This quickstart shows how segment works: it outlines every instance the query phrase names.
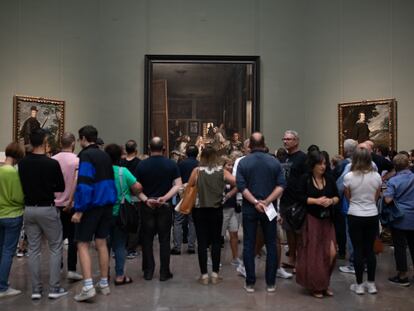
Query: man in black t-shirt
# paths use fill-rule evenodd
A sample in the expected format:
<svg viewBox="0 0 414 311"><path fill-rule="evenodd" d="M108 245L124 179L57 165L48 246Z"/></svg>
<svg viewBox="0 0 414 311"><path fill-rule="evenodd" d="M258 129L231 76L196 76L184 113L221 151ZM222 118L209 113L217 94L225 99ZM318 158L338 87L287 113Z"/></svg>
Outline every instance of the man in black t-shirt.
<svg viewBox="0 0 414 311"><path fill-rule="evenodd" d="M137 142L131 139L126 142L125 147L126 154L127 154L125 159L121 159L120 166L126 167L133 174L134 174L138 165L140 160L137 156L138 152L137 151ZM138 257L137 248L140 243L140 232L134 233L129 233L127 243L127 259L131 259ZM138 199L134 196L131 197L133 205L138 205Z"/></svg>
<svg viewBox="0 0 414 311"><path fill-rule="evenodd" d="M33 148L32 152L19 162L19 174L24 194L25 206L24 221L26 234L28 239L29 253L29 266L31 274L32 292L31 298L34 300L42 299L43 289L40 272L41 262L41 249L42 237L45 236L50 252L50 262L49 291L48 297L54 299L67 295L67 291L60 287L60 268L63 248L62 231L62 225L60 221L60 214L54 203L55 197L54 192L63 192L65 188L64 178L58 161L51 159L46 156L47 136L45 130L39 128L33 131L30 135L30 141Z"/></svg>
<svg viewBox="0 0 414 311"><path fill-rule="evenodd" d="M177 164L173 161L163 156L164 149L163 140L159 137L153 137L150 142L150 152L151 156L147 159L140 162L137 167L135 174L137 180L143 187L143 204L141 212L142 222L143 264L144 280L152 280L155 267L153 251L153 240L155 235L158 234L160 246L160 281L165 281L173 277L169 267L170 259L170 233L172 222L172 211L171 198L177 193L182 184L180 173Z"/></svg>
<svg viewBox="0 0 414 311"><path fill-rule="evenodd" d="M282 163L282 167L287 185L281 198L280 205L280 211L282 219L285 218L286 213L298 202L298 191L299 179L306 171L306 154L299 149L299 137L296 131L289 130L284 133L283 142L284 146L288 153L287 158L285 163ZM286 231L287 239L289 247L289 262L282 265L286 268L294 268L296 263L296 246L299 239L299 234L290 227L286 221L283 221L283 226Z"/></svg>

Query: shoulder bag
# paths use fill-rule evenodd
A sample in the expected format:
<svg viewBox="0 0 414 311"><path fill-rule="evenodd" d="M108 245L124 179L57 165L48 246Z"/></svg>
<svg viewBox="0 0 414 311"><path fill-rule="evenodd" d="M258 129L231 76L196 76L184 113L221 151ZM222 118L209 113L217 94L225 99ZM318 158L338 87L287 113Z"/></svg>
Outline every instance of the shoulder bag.
<svg viewBox="0 0 414 311"><path fill-rule="evenodd" d="M124 194L123 189L123 172L122 167L119 167L119 178L120 186L122 197L120 204L119 213L117 224L123 231L130 233L137 233L139 228L140 220L139 208L137 204L133 204L127 201Z"/></svg>
<svg viewBox="0 0 414 311"><path fill-rule="evenodd" d="M193 186L187 185L182 195L182 199L180 201L177 205L176 210L183 214L190 214L196 202L197 194L198 190L197 185L197 181ZM199 172L197 167L197 180L198 178Z"/></svg>

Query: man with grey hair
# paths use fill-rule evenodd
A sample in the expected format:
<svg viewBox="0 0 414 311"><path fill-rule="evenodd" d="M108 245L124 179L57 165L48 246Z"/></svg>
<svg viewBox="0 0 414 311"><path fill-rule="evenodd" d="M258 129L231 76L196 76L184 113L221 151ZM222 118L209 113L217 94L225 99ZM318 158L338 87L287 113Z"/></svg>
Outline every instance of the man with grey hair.
<svg viewBox="0 0 414 311"><path fill-rule="evenodd" d="M289 247L289 257L288 262L282 263L282 267L287 268L292 268L295 272L296 258L296 250L300 235L285 221L287 213L297 204L299 203L298 198L299 189L298 187L300 178L306 171L306 154L299 149L299 136L297 132L292 130L286 130L282 139L284 146L287 152L287 156L286 160L282 165L287 186L280 200L280 211L282 219L284 220L282 224L284 229L286 230L287 239Z"/></svg>

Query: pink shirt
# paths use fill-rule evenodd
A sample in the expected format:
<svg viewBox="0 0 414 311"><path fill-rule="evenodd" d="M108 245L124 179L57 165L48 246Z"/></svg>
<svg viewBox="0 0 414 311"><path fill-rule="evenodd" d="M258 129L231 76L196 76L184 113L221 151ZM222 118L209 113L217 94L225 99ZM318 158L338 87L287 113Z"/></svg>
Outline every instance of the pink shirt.
<svg viewBox="0 0 414 311"><path fill-rule="evenodd" d="M63 207L67 206L69 203L71 193L76 185L75 180L76 173L78 169L79 163L79 158L74 153L70 152L61 152L52 157L52 158L58 161L60 165L64 178L65 184L65 188L64 192L55 193L55 205Z"/></svg>

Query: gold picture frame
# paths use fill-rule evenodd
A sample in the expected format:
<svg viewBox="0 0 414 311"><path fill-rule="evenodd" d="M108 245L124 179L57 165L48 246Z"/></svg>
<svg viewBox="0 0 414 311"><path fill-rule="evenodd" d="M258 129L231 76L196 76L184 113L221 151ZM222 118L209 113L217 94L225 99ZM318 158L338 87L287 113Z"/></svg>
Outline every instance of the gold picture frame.
<svg viewBox="0 0 414 311"><path fill-rule="evenodd" d="M371 140L377 145L384 145L388 147L390 151L397 149L397 102L395 98L389 99L367 100L343 103L338 103L338 123L339 127L338 134L338 149L340 154L343 154L343 146L344 140L351 138L356 140L360 143L366 140Z"/></svg>
<svg viewBox="0 0 414 311"><path fill-rule="evenodd" d="M25 145L29 145L28 135L30 134L30 130L38 127L46 129L50 133L49 141L50 147L53 149L58 148L61 139L64 132L65 108L65 101L38 97L15 95L13 98L13 141L20 142Z"/></svg>

